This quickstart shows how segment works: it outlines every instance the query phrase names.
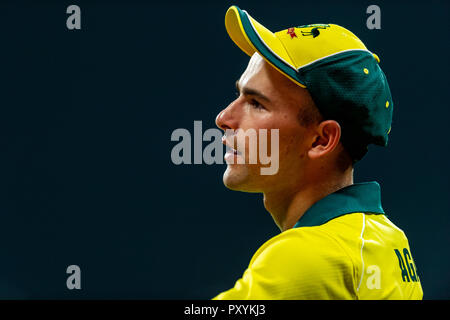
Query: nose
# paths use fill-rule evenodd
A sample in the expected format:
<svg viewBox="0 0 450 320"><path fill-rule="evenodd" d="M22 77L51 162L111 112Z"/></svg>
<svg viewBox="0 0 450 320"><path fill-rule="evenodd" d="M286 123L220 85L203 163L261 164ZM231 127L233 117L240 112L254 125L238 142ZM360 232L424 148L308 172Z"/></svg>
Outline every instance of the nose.
<svg viewBox="0 0 450 320"><path fill-rule="evenodd" d="M236 129L237 127L236 107L236 100L235 100L228 106L219 113L216 117L216 126L224 131L228 129Z"/></svg>
<svg viewBox="0 0 450 320"><path fill-rule="evenodd" d="M215 122L217 127L223 130L226 130L225 126L224 115L226 109L223 109L216 117Z"/></svg>

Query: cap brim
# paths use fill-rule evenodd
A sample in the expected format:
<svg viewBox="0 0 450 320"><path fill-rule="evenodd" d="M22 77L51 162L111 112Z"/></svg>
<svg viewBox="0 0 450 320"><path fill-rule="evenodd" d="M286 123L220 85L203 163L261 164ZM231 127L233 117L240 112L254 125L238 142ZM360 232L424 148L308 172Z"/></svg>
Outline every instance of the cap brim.
<svg viewBox="0 0 450 320"><path fill-rule="evenodd" d="M301 87L307 87L299 78L297 70L281 42L274 33L266 28L254 19L245 11L240 9L236 6L231 6L226 13L225 22L226 29L230 37L240 49L250 56L257 52L271 65Z"/></svg>

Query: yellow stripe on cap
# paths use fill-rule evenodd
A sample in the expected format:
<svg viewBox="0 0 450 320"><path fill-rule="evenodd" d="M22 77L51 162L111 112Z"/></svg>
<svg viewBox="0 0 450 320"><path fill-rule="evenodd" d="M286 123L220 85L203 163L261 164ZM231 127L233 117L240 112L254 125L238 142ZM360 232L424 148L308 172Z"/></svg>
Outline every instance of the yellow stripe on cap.
<svg viewBox="0 0 450 320"><path fill-rule="evenodd" d="M244 29L238 9L234 5L228 9L225 18L225 24L227 31L231 38L247 55L252 56L257 50L248 37ZM271 52L287 64L291 66L291 68L295 69L295 67L279 38L272 32L250 16L247 12L243 11L248 17L254 30L259 38Z"/></svg>
<svg viewBox="0 0 450 320"><path fill-rule="evenodd" d="M235 6L231 6L227 11L225 17L225 26L228 33L230 37L237 46L248 55L251 56L257 51L251 42L248 38L244 30L240 16L238 10Z"/></svg>
<svg viewBox="0 0 450 320"><path fill-rule="evenodd" d="M373 53L372 54L377 61L379 63L380 63L380 59L377 54Z"/></svg>
<svg viewBox="0 0 450 320"><path fill-rule="evenodd" d="M296 68L285 48L279 38L273 33L262 25L257 21L247 14L253 27L260 39L272 53L276 55L280 59L290 66L291 68L296 69Z"/></svg>
<svg viewBox="0 0 450 320"><path fill-rule="evenodd" d="M251 56L257 51L269 64L298 85L302 87L307 87L284 72L272 61L258 50L249 38L243 25L240 14L240 11L247 16L250 22L251 27L259 39L264 45L267 50L268 50L280 60L282 61L296 72L296 69L290 57L279 38L272 32L266 28L253 18L245 11L241 11L235 6L231 6L227 11L225 17L225 27L230 37L237 46L248 55Z"/></svg>

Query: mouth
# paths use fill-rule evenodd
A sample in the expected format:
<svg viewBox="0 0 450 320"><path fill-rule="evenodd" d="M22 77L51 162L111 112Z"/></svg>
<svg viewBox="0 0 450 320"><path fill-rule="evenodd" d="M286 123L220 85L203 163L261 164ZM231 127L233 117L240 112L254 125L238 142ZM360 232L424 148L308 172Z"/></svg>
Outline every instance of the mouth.
<svg viewBox="0 0 450 320"><path fill-rule="evenodd" d="M231 149L226 152L227 154L230 153L228 154L238 155L242 155L242 153L234 149Z"/></svg>
<svg viewBox="0 0 450 320"><path fill-rule="evenodd" d="M230 162L230 158L234 158L240 156L242 156L242 152L241 152L233 147L234 144L228 142L226 135L222 137L222 142L227 148L227 150L224 157L226 161L226 162Z"/></svg>

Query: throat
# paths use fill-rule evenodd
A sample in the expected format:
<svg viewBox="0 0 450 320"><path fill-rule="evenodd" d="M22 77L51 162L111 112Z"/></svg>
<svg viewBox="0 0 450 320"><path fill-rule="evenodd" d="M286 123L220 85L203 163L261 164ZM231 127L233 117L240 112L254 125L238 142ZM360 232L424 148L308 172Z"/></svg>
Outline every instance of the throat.
<svg viewBox="0 0 450 320"><path fill-rule="evenodd" d="M285 231L293 227L295 224L303 215L314 203L311 196L307 190L303 190L290 194L285 192L279 193L264 194L264 205L266 209L271 215L281 232Z"/></svg>
<svg viewBox="0 0 450 320"><path fill-rule="evenodd" d="M292 228L311 206L318 201L330 194L335 192L340 189L353 184L353 178L341 180L337 183L331 183L317 184L301 188L293 192L286 192L286 190L278 192L264 193L264 205L266 209L270 213L276 224L282 232Z"/></svg>

